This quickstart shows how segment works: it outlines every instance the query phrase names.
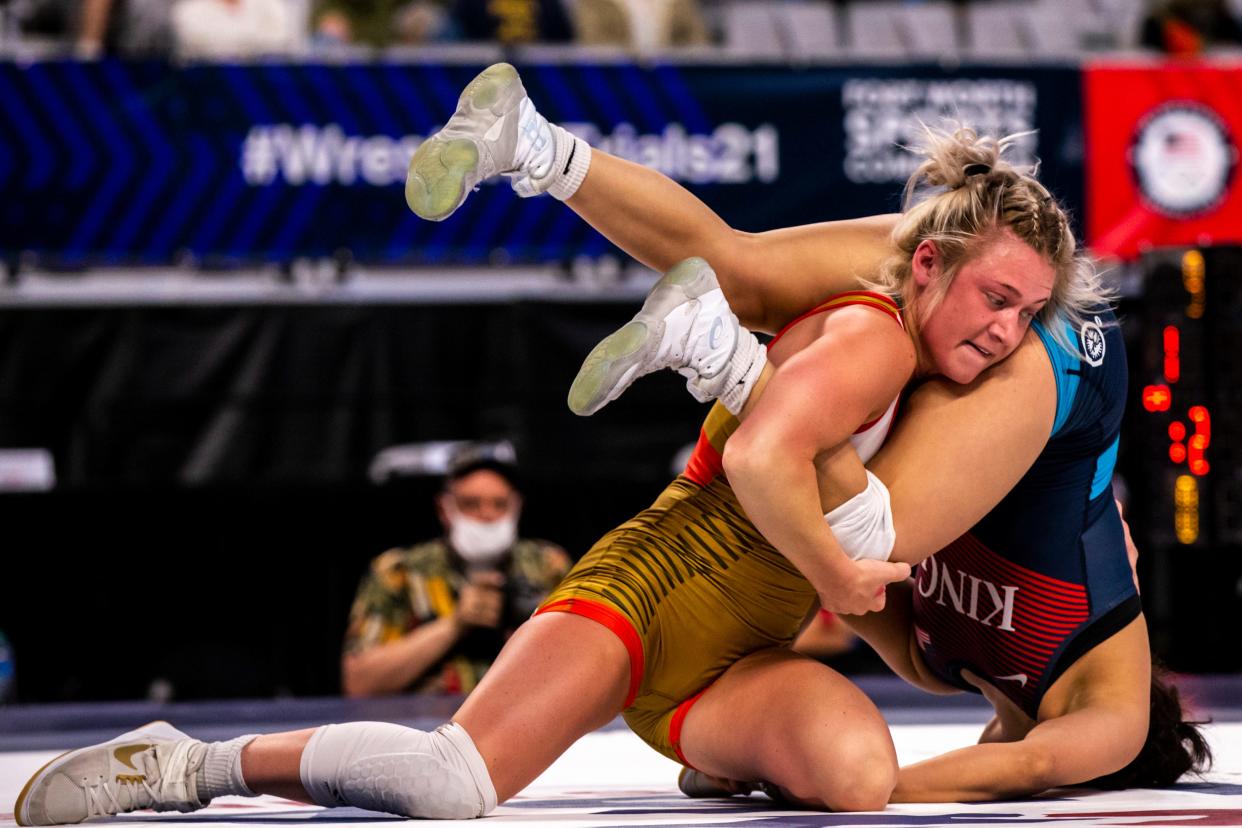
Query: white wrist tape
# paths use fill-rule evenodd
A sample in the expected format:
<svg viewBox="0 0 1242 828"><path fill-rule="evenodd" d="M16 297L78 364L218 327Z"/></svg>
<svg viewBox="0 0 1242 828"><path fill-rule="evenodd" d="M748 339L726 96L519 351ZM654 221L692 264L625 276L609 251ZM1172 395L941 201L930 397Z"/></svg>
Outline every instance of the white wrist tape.
<svg viewBox="0 0 1242 828"><path fill-rule="evenodd" d="M415 818L460 819L480 817L497 807L497 797L484 761L466 730L453 722L429 733L389 723L359 722L317 728L303 751L300 767L301 782L316 804L328 807L348 805Z"/></svg>
<svg viewBox="0 0 1242 828"><path fill-rule="evenodd" d="M895 542L895 531L893 525L890 496L886 487L875 475L867 471L868 485L862 492L826 514L825 518L835 537L852 560L870 559L886 561L890 558Z"/></svg>

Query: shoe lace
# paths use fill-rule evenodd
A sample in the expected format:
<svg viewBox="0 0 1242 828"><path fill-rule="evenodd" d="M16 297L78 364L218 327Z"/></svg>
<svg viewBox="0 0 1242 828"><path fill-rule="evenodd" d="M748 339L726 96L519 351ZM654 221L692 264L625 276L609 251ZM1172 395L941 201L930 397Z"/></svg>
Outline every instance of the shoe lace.
<svg viewBox="0 0 1242 828"><path fill-rule="evenodd" d="M187 782L193 740L186 739L174 744L164 753L162 764L155 747L134 756L142 763L142 773L130 775L119 775L111 782L101 775L93 785L87 778L83 780L86 793L87 816L104 816L147 808L158 810L181 809L191 803ZM128 793L128 805L122 804L119 793ZM156 779L155 786L150 783L149 779Z"/></svg>
<svg viewBox="0 0 1242 828"><path fill-rule="evenodd" d="M88 779L83 779L86 795L87 817L112 815L147 807L156 800L157 791L148 783L145 775L120 776L113 784L101 775L93 785ZM117 793L129 791L129 806L122 805ZM146 800L139 799L145 792Z"/></svg>

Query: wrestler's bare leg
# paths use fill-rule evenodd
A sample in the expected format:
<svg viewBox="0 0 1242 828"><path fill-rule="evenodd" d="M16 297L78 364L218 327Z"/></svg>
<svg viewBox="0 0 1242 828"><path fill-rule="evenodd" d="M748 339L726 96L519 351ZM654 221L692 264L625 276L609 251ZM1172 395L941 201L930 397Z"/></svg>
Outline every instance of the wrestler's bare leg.
<svg viewBox="0 0 1242 828"><path fill-rule="evenodd" d="M742 324L757 332L773 332L827 296L858 287L859 279L872 275L891 253L888 239L895 222L894 216L879 216L752 233L734 229L691 192L662 173L594 149L586 178L566 204L617 246L652 269L663 273L685 257L698 256L708 261L716 271L720 285Z"/></svg>
<svg viewBox="0 0 1242 828"><path fill-rule="evenodd" d="M452 718L471 734L486 763L501 803L523 789L579 738L609 722L620 712L630 685L629 653L617 635L599 623L571 613L555 612L539 614L522 625L506 644L500 656Z"/></svg>
<svg viewBox="0 0 1242 828"><path fill-rule="evenodd" d="M734 230L688 190L661 173L590 148L585 142L544 119L527 95L515 68L499 63L485 70L464 89L457 108L443 129L423 142L411 160L406 189L407 202L416 214L434 221L449 219L478 182L499 173L509 174L514 191L525 197L545 192L570 204L585 220L635 258L661 273L688 256L701 256L720 271L722 285L747 327L771 332L825 296L857 287L859 279L870 277L892 252L889 236L896 220L890 215L756 233Z"/></svg>
<svg viewBox="0 0 1242 828"><path fill-rule="evenodd" d="M883 809L897 781L897 758L888 728L874 704L852 683L826 666L785 649L773 649L750 655L729 668L692 707L683 724L681 747L687 761L710 776L739 780L762 780L775 785L790 798L813 807L847 811Z"/></svg>
<svg viewBox="0 0 1242 828"><path fill-rule="evenodd" d="M479 684L452 719L467 730L486 764L500 803L529 784L578 738L610 721L620 710L629 686L629 655L616 635L601 625L580 616L560 612L537 615L518 629ZM302 752L314 729L259 736L242 751L242 769L251 790L310 802L299 775Z"/></svg>

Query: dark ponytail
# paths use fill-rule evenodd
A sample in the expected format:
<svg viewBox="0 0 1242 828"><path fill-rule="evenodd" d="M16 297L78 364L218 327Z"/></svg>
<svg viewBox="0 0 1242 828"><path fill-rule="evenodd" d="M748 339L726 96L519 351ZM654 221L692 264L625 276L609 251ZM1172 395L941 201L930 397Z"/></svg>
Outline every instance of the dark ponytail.
<svg viewBox="0 0 1242 828"><path fill-rule="evenodd" d="M1084 784L1090 787L1117 789L1140 787L1168 787L1189 771L1201 775L1212 763L1212 752L1199 726L1209 722L1186 719L1179 692L1167 671L1157 663L1153 662L1151 677L1150 718L1147 736L1139 755L1122 769Z"/></svg>

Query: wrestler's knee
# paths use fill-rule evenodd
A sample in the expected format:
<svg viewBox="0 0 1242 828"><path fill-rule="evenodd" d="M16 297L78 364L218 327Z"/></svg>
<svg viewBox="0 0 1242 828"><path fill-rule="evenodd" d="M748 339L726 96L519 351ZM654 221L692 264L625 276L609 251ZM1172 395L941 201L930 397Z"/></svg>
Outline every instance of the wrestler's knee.
<svg viewBox="0 0 1242 828"><path fill-rule="evenodd" d="M890 741L861 734L836 741L830 754L807 764L807 774L800 785L783 786L797 799L830 811L867 811L884 809L896 785L898 769L896 758Z"/></svg>
<svg viewBox="0 0 1242 828"><path fill-rule="evenodd" d="M348 805L415 818L462 819L484 816L496 807L497 796L485 763L468 732L457 723L449 723L430 733L383 722L358 722L317 728L303 751L300 770L302 785L315 803L327 807Z"/></svg>

